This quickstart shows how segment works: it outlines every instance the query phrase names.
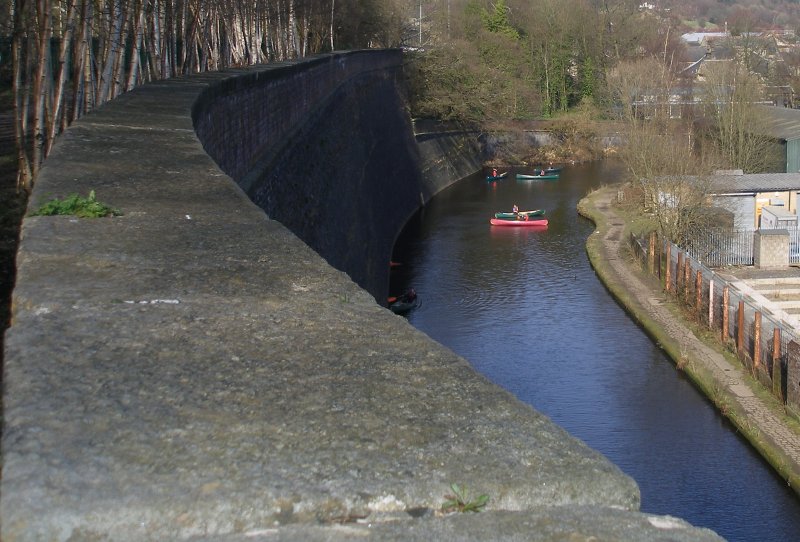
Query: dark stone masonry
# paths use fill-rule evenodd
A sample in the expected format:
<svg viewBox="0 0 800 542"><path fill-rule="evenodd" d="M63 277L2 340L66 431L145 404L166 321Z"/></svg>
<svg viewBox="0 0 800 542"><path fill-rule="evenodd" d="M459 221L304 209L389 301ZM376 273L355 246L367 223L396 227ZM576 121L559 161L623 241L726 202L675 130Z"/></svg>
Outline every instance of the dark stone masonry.
<svg viewBox="0 0 800 542"><path fill-rule="evenodd" d="M416 140L405 108L400 51L355 51L294 62L164 81L138 88L84 117L63 134L43 168L30 202L31 209L54 197L95 192L98 199L124 212L117 218L29 217L23 222L12 325L6 335L0 515L2 541L277 540L488 540L720 540L716 535L675 518L640 514L638 486L611 462L475 372L468 363L377 303L385 296L391 247L402 225L421 202L481 165L465 133ZM470 515L437 513L452 482L491 497L485 512Z"/></svg>

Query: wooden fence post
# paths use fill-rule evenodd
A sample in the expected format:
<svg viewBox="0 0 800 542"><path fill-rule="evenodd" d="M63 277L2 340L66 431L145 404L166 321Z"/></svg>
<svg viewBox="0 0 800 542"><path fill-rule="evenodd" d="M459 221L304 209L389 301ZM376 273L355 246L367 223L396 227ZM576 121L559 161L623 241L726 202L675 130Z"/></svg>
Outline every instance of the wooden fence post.
<svg viewBox="0 0 800 542"><path fill-rule="evenodd" d="M781 328L775 327L773 331L773 342L772 365L772 381L773 393L782 403L784 400L782 389L782 381L781 352Z"/></svg>
<svg viewBox="0 0 800 542"><path fill-rule="evenodd" d="M655 231L651 232L649 237L648 258L648 268L651 275L654 274L655 258L655 250L656 236Z"/></svg>
<svg viewBox="0 0 800 542"><path fill-rule="evenodd" d="M708 308L708 323L709 329L713 329L714 313L713 307L714 301L714 286L713 275L709 282Z"/></svg>
<svg viewBox="0 0 800 542"><path fill-rule="evenodd" d="M744 348L744 301L740 300L738 305L737 318L737 350L740 355L742 355Z"/></svg>
<svg viewBox="0 0 800 542"><path fill-rule="evenodd" d="M690 292L691 265L688 253L684 259L684 278L683 282L684 286L684 301L687 306L691 304L689 302L690 298Z"/></svg>
<svg viewBox="0 0 800 542"><path fill-rule="evenodd" d="M671 293L671 281L672 283L671 274L671 245L669 242L666 246L666 256L665 279L665 289L667 293Z"/></svg>
<svg viewBox="0 0 800 542"><path fill-rule="evenodd" d="M698 269L696 273L695 286L696 302L695 304L698 317L699 318L701 314L702 306L702 271Z"/></svg>
<svg viewBox="0 0 800 542"><path fill-rule="evenodd" d="M729 286L725 285L723 289L722 304L723 302L722 311L722 342L726 344L729 334L729 296L730 298L729 290Z"/></svg>
<svg viewBox="0 0 800 542"><path fill-rule="evenodd" d="M663 254L664 248L663 244L656 234L658 247L657 256L657 263L658 277L660 281L663 278L662 269Z"/></svg>
<svg viewBox="0 0 800 542"><path fill-rule="evenodd" d="M761 362L761 324L762 316L760 311L756 311L754 319L754 333L753 340L754 344L753 349L753 355L752 357L754 374L758 369Z"/></svg>
<svg viewBox="0 0 800 542"><path fill-rule="evenodd" d="M681 289L684 270L683 267L683 252L679 251L677 255L676 274L676 285L675 294L678 295L681 293Z"/></svg>

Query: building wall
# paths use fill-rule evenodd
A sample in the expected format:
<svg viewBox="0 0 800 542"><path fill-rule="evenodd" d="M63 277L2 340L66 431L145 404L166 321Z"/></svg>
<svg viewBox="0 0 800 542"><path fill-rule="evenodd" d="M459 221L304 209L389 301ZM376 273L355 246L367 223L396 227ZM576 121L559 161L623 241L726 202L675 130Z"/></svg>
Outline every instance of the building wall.
<svg viewBox="0 0 800 542"><path fill-rule="evenodd" d="M756 226L756 200L754 196L750 194L745 195L725 196L717 196L711 199L715 205L723 208L729 211L733 214L734 221L733 228L739 230L754 229Z"/></svg>

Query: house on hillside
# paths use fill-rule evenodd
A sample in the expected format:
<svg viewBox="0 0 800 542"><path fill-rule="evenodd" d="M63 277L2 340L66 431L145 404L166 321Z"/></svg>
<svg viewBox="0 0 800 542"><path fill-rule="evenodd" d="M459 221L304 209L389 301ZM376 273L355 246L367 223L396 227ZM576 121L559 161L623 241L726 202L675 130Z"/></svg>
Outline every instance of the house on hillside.
<svg viewBox="0 0 800 542"><path fill-rule="evenodd" d="M794 91L788 83L791 78L790 55L798 49L798 44L788 38L794 34L789 31L769 31L732 36L725 32L703 32L682 34L687 53L687 62L682 71L683 76L692 76L699 80L703 79L703 67L714 62L729 62L737 58L764 82L764 92L766 100L774 105L786 107L794 107Z"/></svg>

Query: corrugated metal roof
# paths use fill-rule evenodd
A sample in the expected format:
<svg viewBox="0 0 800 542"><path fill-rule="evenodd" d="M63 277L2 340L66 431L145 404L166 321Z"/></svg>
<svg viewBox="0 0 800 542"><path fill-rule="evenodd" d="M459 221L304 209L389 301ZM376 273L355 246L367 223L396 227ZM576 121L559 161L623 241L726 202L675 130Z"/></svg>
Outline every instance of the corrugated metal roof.
<svg viewBox="0 0 800 542"><path fill-rule="evenodd" d="M714 175L709 178L710 184L708 192L712 194L733 193L774 192L800 190L800 173L764 173L762 174L734 174Z"/></svg>
<svg viewBox="0 0 800 542"><path fill-rule="evenodd" d="M769 129L769 135L781 139L787 140L800 139L800 110L783 107L769 106L761 106L767 117Z"/></svg>

